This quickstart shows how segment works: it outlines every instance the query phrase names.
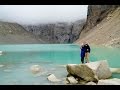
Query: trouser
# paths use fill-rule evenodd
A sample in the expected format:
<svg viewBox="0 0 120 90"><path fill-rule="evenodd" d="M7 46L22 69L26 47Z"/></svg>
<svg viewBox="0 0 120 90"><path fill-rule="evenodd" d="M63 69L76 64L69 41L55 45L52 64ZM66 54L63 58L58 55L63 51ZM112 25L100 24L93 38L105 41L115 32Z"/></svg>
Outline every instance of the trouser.
<svg viewBox="0 0 120 90"><path fill-rule="evenodd" d="M90 52L86 52L85 55L86 62L89 63L89 56Z"/></svg>
<svg viewBox="0 0 120 90"><path fill-rule="evenodd" d="M81 57L81 61L83 65L84 62L84 57Z"/></svg>

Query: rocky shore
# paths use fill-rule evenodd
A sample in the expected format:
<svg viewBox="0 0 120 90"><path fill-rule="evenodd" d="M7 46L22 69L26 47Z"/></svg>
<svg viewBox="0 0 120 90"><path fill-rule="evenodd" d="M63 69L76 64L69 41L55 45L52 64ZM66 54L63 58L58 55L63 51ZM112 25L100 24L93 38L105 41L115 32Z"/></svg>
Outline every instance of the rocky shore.
<svg viewBox="0 0 120 90"><path fill-rule="evenodd" d="M120 68L110 68L108 64L107 60L99 60L101 61L97 61L84 64L70 64L58 66L59 67L58 69L54 69L53 67L53 69L49 68L48 70L39 65L33 65L26 69L29 70L29 74L30 74L35 78L39 77L44 76L45 79L46 77L46 82L43 83L43 85L45 85L47 81L47 85L120 85L120 79L118 78L112 78L112 75L115 73L120 74ZM14 70L10 69L4 69L3 71L7 73L10 73ZM64 73L64 75L60 73L58 74L57 75L56 70L57 70L59 69L58 73L59 72L64 72ZM36 82L32 84L37 85L35 84L40 85L42 84L37 81ZM4 68L8 66L5 65L0 65L0 68ZM16 84L18 83L16 79L16 81L15 85ZM63 71L67 71L65 72ZM19 84L21 84L20 82ZM60 69L61 68L63 69Z"/></svg>
<svg viewBox="0 0 120 90"><path fill-rule="evenodd" d="M102 60L100 61L92 62L84 64L70 64L66 65L66 69L68 73L66 76L65 82L64 80L65 85L120 85L120 79L116 78L112 78L112 73L120 73L120 70L117 68L110 68L108 64L107 60ZM61 81L61 80L57 78L54 74L50 74L47 78L50 82L57 82Z"/></svg>

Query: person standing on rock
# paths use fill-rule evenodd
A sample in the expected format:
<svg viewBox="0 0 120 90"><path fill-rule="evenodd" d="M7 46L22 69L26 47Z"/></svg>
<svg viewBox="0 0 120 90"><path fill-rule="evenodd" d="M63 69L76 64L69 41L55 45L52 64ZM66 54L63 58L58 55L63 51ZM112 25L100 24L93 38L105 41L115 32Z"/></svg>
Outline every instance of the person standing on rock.
<svg viewBox="0 0 120 90"><path fill-rule="evenodd" d="M90 47L87 42L83 42L81 45L81 61L83 65L84 61L84 57L86 61L86 63L89 63L89 59L90 49L91 51Z"/></svg>
<svg viewBox="0 0 120 90"><path fill-rule="evenodd" d="M82 43L80 48L81 50L81 61L83 65L84 63L85 51L84 43Z"/></svg>
<svg viewBox="0 0 120 90"><path fill-rule="evenodd" d="M85 53L85 57L86 63L89 63L89 55L91 50L89 44L86 42L84 42Z"/></svg>

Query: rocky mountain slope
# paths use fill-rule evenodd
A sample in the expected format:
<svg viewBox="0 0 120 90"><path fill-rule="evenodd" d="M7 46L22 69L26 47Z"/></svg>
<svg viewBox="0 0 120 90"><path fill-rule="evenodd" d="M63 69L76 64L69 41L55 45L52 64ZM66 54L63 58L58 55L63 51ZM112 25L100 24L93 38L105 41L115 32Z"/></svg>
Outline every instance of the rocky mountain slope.
<svg viewBox="0 0 120 90"><path fill-rule="evenodd" d="M37 36L41 39L48 43L71 43L78 39L79 37L79 35L82 29L85 22L84 18L83 20L79 20L75 22L71 23L62 22L54 23L47 24L31 25L23 25L23 26L27 31L31 32Z"/></svg>
<svg viewBox="0 0 120 90"><path fill-rule="evenodd" d="M91 44L99 45L112 46L116 47L120 47L120 6L118 5L91 5L89 6L88 7L88 14L86 23L80 34L80 37L75 43L79 44L84 41L86 41Z"/></svg>
<svg viewBox="0 0 120 90"><path fill-rule="evenodd" d="M1 22L0 23L0 44L19 44L17 43L21 44L25 44L30 43L28 44L37 43L46 43L31 33L27 31L20 25L16 23Z"/></svg>

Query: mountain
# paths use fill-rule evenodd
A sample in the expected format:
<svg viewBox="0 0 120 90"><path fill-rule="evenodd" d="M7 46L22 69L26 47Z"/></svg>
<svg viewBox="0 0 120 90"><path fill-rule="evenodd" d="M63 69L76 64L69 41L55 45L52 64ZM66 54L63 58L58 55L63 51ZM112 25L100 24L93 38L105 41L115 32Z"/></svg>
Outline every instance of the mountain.
<svg viewBox="0 0 120 90"><path fill-rule="evenodd" d="M116 47L120 47L120 6L118 5L89 5L88 8L88 12L87 19L86 23L81 31L79 39L73 43L75 43L80 44L81 42L86 41L91 44L100 45L109 46Z"/></svg>
<svg viewBox="0 0 120 90"><path fill-rule="evenodd" d="M0 44L19 44L17 43L22 44L26 44L30 43L28 44L39 43L46 43L44 41L38 38L38 37L27 31L20 25L16 23L12 23L4 22L0 21Z"/></svg>
<svg viewBox="0 0 120 90"><path fill-rule="evenodd" d="M61 44L66 43L71 43L78 39L79 37L79 33L80 35L81 29L82 29L85 22L85 19L81 20L79 20L72 23L60 22L47 24L31 25L23 25L23 26L27 31L31 32L35 35L37 36L44 41L48 43L63 43Z"/></svg>

